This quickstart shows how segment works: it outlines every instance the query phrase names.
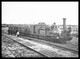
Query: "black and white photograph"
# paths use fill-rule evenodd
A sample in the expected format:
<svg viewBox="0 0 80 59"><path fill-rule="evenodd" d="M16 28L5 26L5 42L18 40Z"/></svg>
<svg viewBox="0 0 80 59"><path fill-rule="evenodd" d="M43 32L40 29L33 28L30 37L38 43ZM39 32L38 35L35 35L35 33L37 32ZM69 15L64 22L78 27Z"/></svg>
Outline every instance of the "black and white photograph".
<svg viewBox="0 0 80 59"><path fill-rule="evenodd" d="M66 1L68 2L62 1L61 2L55 1L37 1L11 1L2 1L1 4L1 17L2 19L1 24L1 32L2 30L1 37L1 57L4 58L25 58L23 57L28 58L45 58L43 57L50 58L56 58L54 57L61 58L65 57L70 58L78 58L79 56L78 51L79 53L78 47L79 49L78 30L79 32L78 27L79 23L78 19L79 15L78 17L79 10L78 9L79 2L77 1Z"/></svg>

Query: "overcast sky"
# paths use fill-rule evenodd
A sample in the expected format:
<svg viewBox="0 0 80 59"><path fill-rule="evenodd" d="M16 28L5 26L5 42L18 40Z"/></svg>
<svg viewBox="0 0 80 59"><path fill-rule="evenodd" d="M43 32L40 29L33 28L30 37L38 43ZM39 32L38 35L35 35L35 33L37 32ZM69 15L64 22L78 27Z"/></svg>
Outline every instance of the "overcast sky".
<svg viewBox="0 0 80 59"><path fill-rule="evenodd" d="M66 18L66 24L69 25L78 25L78 2L2 2L2 23L11 24L34 24L32 23L37 24L39 22L45 22L45 23L50 25L54 23L55 21L57 25L62 25L63 23L63 18Z"/></svg>

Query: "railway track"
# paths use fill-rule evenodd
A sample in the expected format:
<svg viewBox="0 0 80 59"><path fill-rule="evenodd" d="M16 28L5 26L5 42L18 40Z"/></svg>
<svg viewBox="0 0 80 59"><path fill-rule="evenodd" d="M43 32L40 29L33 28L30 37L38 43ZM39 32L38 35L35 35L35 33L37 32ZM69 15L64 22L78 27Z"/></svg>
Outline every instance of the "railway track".
<svg viewBox="0 0 80 59"><path fill-rule="evenodd" d="M50 51L50 48L48 51L46 48L46 50L42 48L39 49L39 47L36 49L34 45L36 44L32 44L33 46L32 47L27 44L29 42L25 42L25 39L24 41L16 38L17 37L11 37L7 35L2 34L4 35L4 36L15 41L20 44L26 47L27 47L32 50L45 57L47 57L65 57L63 56L68 57L67 55L69 55L66 51L67 54L65 56L65 54L62 56L61 56L61 52L60 53L60 55L59 55L54 52ZM59 49L55 49L53 50L57 50ZM29 39L31 38L26 38ZM62 51L60 50L58 50L60 51ZM13 38L14 38L14 39L13 40ZM60 48L60 47L59 46L59 48ZM62 48L62 47L61 46L61 48ZM40 51L40 49L41 49L41 50ZM64 52L63 51L63 53L64 53ZM74 54L74 56L75 56L75 55Z"/></svg>
<svg viewBox="0 0 80 59"><path fill-rule="evenodd" d="M55 46L57 48L65 50L70 51L74 53L78 54L78 46L72 45L73 44L69 45L71 44L66 44L69 46L63 45L65 44L60 44L49 42L50 41L41 40L33 38L23 36L19 36L22 38L27 39L32 41L39 42L43 44L49 45L53 47ZM71 47L74 46L76 47Z"/></svg>
<svg viewBox="0 0 80 59"><path fill-rule="evenodd" d="M34 45L29 43L27 44L26 42L22 42L23 41L17 40L18 41L14 40L16 42L22 45L22 46L24 46L37 53L40 54L41 56L43 56L43 57L56 57L57 55L55 55L53 56L54 53L51 52L51 51L48 50L44 50L44 49L38 47L36 47ZM4 35L6 37L10 39L13 39L14 37L12 38L8 36ZM40 48L42 51L39 51ZM31 46L33 46L32 48ZM16 38L15 38L16 39ZM39 49L38 48L39 48Z"/></svg>
<svg viewBox="0 0 80 59"><path fill-rule="evenodd" d="M64 49L70 51L74 53L77 53L78 55L78 46L77 45L69 44L71 43L66 44L62 44L54 43L49 41L38 39L29 37L23 36L18 36L21 38L27 39L32 41L39 42L42 44L44 44L52 46L52 47L55 46L58 48ZM6 32L5 34L7 34Z"/></svg>
<svg viewBox="0 0 80 59"><path fill-rule="evenodd" d="M2 40L2 57L47 57L44 55L16 41L12 40L8 37L5 36L5 38L4 39L6 39L6 40ZM22 53L24 54L23 52L26 52L26 54L25 55L22 55ZM15 45L15 47L13 47ZM20 50L21 52L19 52ZM23 48L23 51L22 51ZM16 46L17 45L17 46Z"/></svg>

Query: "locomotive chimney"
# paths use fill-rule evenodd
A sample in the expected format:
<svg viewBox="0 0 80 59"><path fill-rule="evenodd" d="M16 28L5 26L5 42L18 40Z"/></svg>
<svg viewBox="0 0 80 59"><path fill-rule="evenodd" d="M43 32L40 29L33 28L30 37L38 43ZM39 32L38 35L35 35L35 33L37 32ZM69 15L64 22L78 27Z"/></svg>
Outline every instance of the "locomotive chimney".
<svg viewBox="0 0 80 59"><path fill-rule="evenodd" d="M66 29L66 18L63 18L63 31L67 30Z"/></svg>
<svg viewBox="0 0 80 59"><path fill-rule="evenodd" d="M56 23L54 23L54 29L56 27Z"/></svg>

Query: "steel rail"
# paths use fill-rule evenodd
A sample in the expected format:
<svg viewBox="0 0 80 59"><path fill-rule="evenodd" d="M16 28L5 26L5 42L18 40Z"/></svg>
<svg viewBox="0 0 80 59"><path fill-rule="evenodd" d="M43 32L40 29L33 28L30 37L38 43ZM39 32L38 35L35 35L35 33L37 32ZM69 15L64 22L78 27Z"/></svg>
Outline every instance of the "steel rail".
<svg viewBox="0 0 80 59"><path fill-rule="evenodd" d="M61 45L55 45L58 43L55 44L51 42L43 40L39 40L35 38L25 37L26 36L21 36L21 38L22 38L30 40L37 42L42 43L44 44L45 42L45 44L57 47L61 48L65 50L65 49L74 53L77 53L78 55L78 50L74 50L67 47L59 46Z"/></svg>
<svg viewBox="0 0 80 59"><path fill-rule="evenodd" d="M41 56L43 56L43 57L49 57L27 46L24 45L25 45L17 41L13 40L13 38L8 37L8 36L4 35L6 37L10 39L11 39L16 42L19 43L21 45L41 55ZM3 34L2 35L3 35Z"/></svg>

